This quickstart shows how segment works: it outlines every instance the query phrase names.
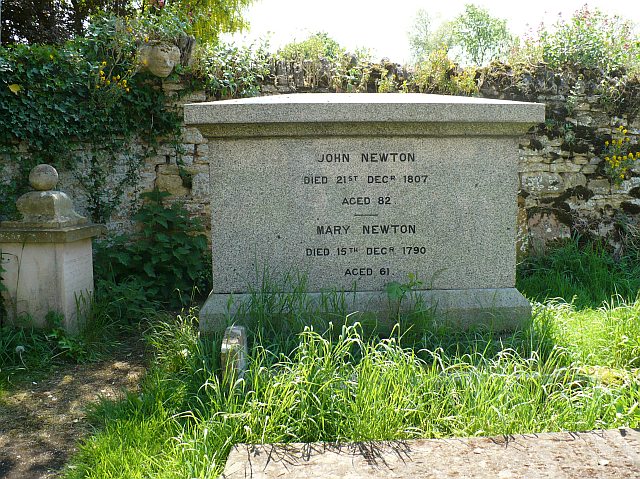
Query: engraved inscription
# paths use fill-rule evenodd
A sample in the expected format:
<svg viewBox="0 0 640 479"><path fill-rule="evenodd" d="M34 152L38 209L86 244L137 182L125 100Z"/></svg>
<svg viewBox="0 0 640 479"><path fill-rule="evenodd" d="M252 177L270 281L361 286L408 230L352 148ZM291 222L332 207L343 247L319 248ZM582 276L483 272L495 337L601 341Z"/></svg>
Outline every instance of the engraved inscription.
<svg viewBox="0 0 640 479"><path fill-rule="evenodd" d="M318 235L344 235L348 234L350 227L349 225L319 225L315 228Z"/></svg>
<svg viewBox="0 0 640 479"><path fill-rule="evenodd" d="M333 224L334 218L324 218L328 223L314 225L316 237L349 238L349 242L374 241L378 238L417 235L420 226L412 222L401 222L403 210L393 206L404 204L396 199L399 195L397 186L393 189L393 193L385 191L385 187L398 184L411 189L427 184L429 177L425 172L403 171L391 170L391 165L396 164L410 165L420 161L417 155L410 151L357 151L345 152L322 153L315 159L319 163L343 164L344 173L333 176L325 175L323 171L311 172L303 176L303 184L319 187L313 191L321 192L329 205L339 205L347 211L352 211L352 223ZM304 246L304 253L307 258L320 261L333 255L341 257L353 258L357 263L359 258L375 260L397 256L424 255L427 250L425 246L419 246L395 244L385 245L364 243L359 246L339 246L334 249L321 244ZM344 269L344 276L349 278L387 276L391 274L390 267L376 267L371 264L356 264ZM362 167L372 170L370 175L352 174L350 162L351 158L359 158ZM387 211L391 216L378 223L366 222L367 219L385 216ZM374 190L376 194L363 194Z"/></svg>
<svg viewBox="0 0 640 479"><path fill-rule="evenodd" d="M374 235L389 234L416 234L416 225L396 224L387 225L362 225L362 234Z"/></svg>
<svg viewBox="0 0 640 479"><path fill-rule="evenodd" d="M349 153L323 153L317 161L321 163L347 163L350 161L350 157Z"/></svg>
<svg viewBox="0 0 640 479"><path fill-rule="evenodd" d="M367 153L361 153L361 161L364 162L378 163L393 162L415 162L415 153L409 153L387 152L379 153L369 152Z"/></svg>

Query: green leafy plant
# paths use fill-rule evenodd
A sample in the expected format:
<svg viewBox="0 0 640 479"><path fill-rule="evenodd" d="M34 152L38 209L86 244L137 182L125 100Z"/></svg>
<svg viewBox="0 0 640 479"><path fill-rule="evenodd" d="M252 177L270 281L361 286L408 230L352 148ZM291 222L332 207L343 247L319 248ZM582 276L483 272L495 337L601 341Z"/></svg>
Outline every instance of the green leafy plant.
<svg viewBox="0 0 640 479"><path fill-rule="evenodd" d="M392 93L397 92L396 77L394 73L390 72L385 68L383 66L381 73L381 78L377 82L377 89L379 93Z"/></svg>
<svg viewBox="0 0 640 479"><path fill-rule="evenodd" d="M628 69L633 64L637 65L640 51L640 41L634 33L632 24L617 16L609 16L597 9L592 10L586 5L572 15L568 21L560 20L551 32L544 30L540 32L539 43L541 47L543 60L553 68L567 66L590 69L599 69L606 73L621 69Z"/></svg>
<svg viewBox="0 0 640 479"><path fill-rule="evenodd" d="M442 48L431 53L428 60L417 65L413 79L413 83L419 92L424 93L433 93L455 95L463 95L470 96L478 92L478 88L475 79L475 71L472 67L462 70L448 57L446 48Z"/></svg>
<svg viewBox="0 0 640 479"><path fill-rule="evenodd" d="M159 10L165 8L164 3L177 14L186 19L190 24L190 29L198 40L204 43L217 43L220 34L224 32L232 33L244 29L247 25L242 16L244 9L252 4L254 0L175 0L171 1L153 0L149 2L154 9Z"/></svg>
<svg viewBox="0 0 640 479"><path fill-rule="evenodd" d="M315 60L324 59L332 61L338 60L346 54L346 50L336 41L330 37L324 32L318 32L299 42L295 41L289 43L280 49L277 56L286 61L301 63L306 60Z"/></svg>
<svg viewBox="0 0 640 479"><path fill-rule="evenodd" d="M143 290L147 298L173 308L184 306L188 303L195 287L201 292L208 291L210 269L209 254L205 235L201 234L202 228L198 220L190 218L185 210L177 202L168 207L162 202L171 194L155 190L141 195L145 202L134 217L141 229L135 236L118 236L108 244L104 243L98 246L95 263L95 269L98 274L118 284L127 281Z"/></svg>
<svg viewBox="0 0 640 479"><path fill-rule="evenodd" d="M624 125L620 125L610 141L605 141L605 148L603 152L605 156L604 160L604 172L614 183L619 185L629 174L630 170L640 159L640 151L636 151L635 156L631 149L634 145L627 134L628 132Z"/></svg>
<svg viewBox="0 0 640 479"><path fill-rule="evenodd" d="M70 334L64 329L63 324L64 317L58 313L51 311L45 317L47 325L47 331L45 334L46 339L53 342L54 346L58 351L54 357L61 356L72 358L78 361L82 361L87 359L89 355L89 351L86 344L80 336L75 336Z"/></svg>
<svg viewBox="0 0 640 479"><path fill-rule="evenodd" d="M460 48L460 58L463 62L478 66L486 65L492 60L504 58L513 41L506 24L506 20L492 17L487 10L472 4L466 4L464 13L455 18L450 25L452 32L452 49Z"/></svg>
<svg viewBox="0 0 640 479"><path fill-rule="evenodd" d="M424 9L419 9L416 13L414 22L408 36L412 55L417 64L426 61L433 52L439 49L444 48L448 50L452 45L453 39L450 26L448 22L444 22L440 27L434 30L434 21L430 14Z"/></svg>
<svg viewBox="0 0 640 479"><path fill-rule="evenodd" d="M269 73L269 55L264 45L241 47L225 44L216 44L200 47L196 52L196 57L193 69L194 75L203 80L206 88L218 99L222 99L257 96L260 92L261 82Z"/></svg>
<svg viewBox="0 0 640 479"><path fill-rule="evenodd" d="M182 35L188 35L192 33L192 25L187 16L182 13L175 5L169 5L160 9L146 9L130 19L124 19L123 28L128 32L134 35L138 43L161 42L175 43Z"/></svg>
<svg viewBox="0 0 640 479"><path fill-rule="evenodd" d="M63 170L75 170L80 185L88 197L88 208L94 221L105 222L123 199L125 190L136 182L140 164L152 150L159 136L178 136L180 120L176 113L166 107L159 79L136 72L135 38L127 30L123 21L114 17L98 17L89 27L87 36L61 46L19 45L0 50L0 155L5 155L18 169L17 177L9 189L12 195L0 199L4 203L0 210L12 213L16 197L26 191L29 170L38 163L49 163ZM136 149L133 138L142 138L146 147ZM105 194L107 185L111 191Z"/></svg>
<svg viewBox="0 0 640 479"><path fill-rule="evenodd" d="M423 285L422 281L418 280L415 274L409 272L408 277L408 281L404 283L400 283L396 281L391 282L387 284L385 288L388 297L390 301L400 303L405 297L408 293Z"/></svg>

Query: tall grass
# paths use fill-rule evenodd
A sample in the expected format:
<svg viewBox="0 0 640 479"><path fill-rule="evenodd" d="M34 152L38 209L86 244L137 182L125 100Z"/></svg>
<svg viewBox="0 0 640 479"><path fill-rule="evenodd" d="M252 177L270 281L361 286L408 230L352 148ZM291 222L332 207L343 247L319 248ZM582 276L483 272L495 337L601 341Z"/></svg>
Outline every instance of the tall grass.
<svg viewBox="0 0 640 479"><path fill-rule="evenodd" d="M230 448L237 443L392 440L412 438L488 435L640 426L640 313L638 266L629 257L616 261L599 245L584 247L575 241L543 258L534 258L520 268L519 285L535 301L533 319L522 330L504 336L487 331L455 331L433 321L427 309L402 318L390 331L373 322L360 322L344 308L344 295L330 293L314 304L304 295L303 281L287 295L267 277L240 316L250 330L249 370L232 386L220 379L219 362L220 336L198 334L195 314L179 316L175 321L158 321L147 335L156 357L139 394L131 394L121 402L104 401L90 413L97 432L83 443L65 474L69 478L185 478L212 478L221 473Z"/></svg>
<svg viewBox="0 0 640 479"><path fill-rule="evenodd" d="M194 317L181 317L176 322L158 324L150 336L157 350L157 364L147 377L141 395L131 395L121 403L104 402L92 415L100 430L85 442L67 473L68 477L108 478L113 477L217 477L233 444L240 442L254 443L328 441L352 441L504 434L561 430L582 430L623 426L640 427L640 390L638 374L632 372L628 358L636 362L635 347L620 340L609 345L597 332L585 337L579 334L582 317L571 318L569 306L539 305L533 321L523 332L507 337L493 337L489 333L457 334L456 348L443 330L424 332L430 347L419 349L403 347L403 337L396 335L381 339L366 332L360 324L333 326L321 333L308 328L295 336L295 346L289 353L272 351L256 341L251 348L248 373L231 389L219 380L214 354L219 345L219 337L197 336ZM604 324L615 323L620 339L637 331L634 321L618 321L640 308L638 303L594 312ZM588 369L597 366L620 367L621 379L612 382ZM591 354L606 345L608 353Z"/></svg>
<svg viewBox="0 0 640 479"><path fill-rule="evenodd" d="M530 256L518 266L517 286L527 297L540 301L556 298L563 298L565 302L572 302L577 308L590 307L596 308L609 301L614 296L618 296L627 301L634 301L640 289L640 250L634 243L618 260L611 254L610 249L602 240L595 241L574 237L544 254Z"/></svg>

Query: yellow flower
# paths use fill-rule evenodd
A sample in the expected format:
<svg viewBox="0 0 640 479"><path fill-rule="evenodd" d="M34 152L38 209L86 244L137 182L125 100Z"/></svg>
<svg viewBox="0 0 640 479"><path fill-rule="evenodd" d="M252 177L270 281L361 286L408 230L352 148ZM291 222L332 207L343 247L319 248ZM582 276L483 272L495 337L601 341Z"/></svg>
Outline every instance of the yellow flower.
<svg viewBox="0 0 640 479"><path fill-rule="evenodd" d="M629 130L625 129L621 131L623 132L622 133L625 135L629 132L627 131Z"/></svg>
<svg viewBox="0 0 640 479"><path fill-rule="evenodd" d="M126 88L126 92L130 92L130 88Z"/></svg>
<svg viewBox="0 0 640 479"><path fill-rule="evenodd" d="M636 152L636 159L640 159L640 151L638 152Z"/></svg>
<svg viewBox="0 0 640 479"><path fill-rule="evenodd" d="M108 80L107 79L105 83L107 84L105 85L110 85L110 81Z"/></svg>
<svg viewBox="0 0 640 479"><path fill-rule="evenodd" d="M103 67L107 65L107 62L105 61L103 61L101 65L103 66Z"/></svg>
<svg viewBox="0 0 640 479"><path fill-rule="evenodd" d="M51 53L50 55L50 59L53 60L54 58L54 57Z"/></svg>
<svg viewBox="0 0 640 479"><path fill-rule="evenodd" d="M611 160L611 158L609 157L605 157L605 161L608 162L612 161Z"/></svg>
<svg viewBox="0 0 640 479"><path fill-rule="evenodd" d="M609 141L607 141L609 140L605 141L605 146L609 146Z"/></svg>

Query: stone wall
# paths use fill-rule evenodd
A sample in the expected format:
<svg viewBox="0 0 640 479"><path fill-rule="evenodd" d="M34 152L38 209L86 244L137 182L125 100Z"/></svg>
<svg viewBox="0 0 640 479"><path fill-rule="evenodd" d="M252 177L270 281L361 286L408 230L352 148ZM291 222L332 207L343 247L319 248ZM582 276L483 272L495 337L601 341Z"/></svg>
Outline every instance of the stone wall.
<svg viewBox="0 0 640 479"><path fill-rule="evenodd" d="M618 244L623 227L636 224L640 218L640 161L631 171L629 177L619 184L611 181L604 173L605 142L610 141L620 125L625 125L631 152L639 151L640 119L637 115L640 99L640 85L637 79L628 84L612 85L615 89L603 88L604 81L601 76L592 77L570 71L554 72L541 66L529 72L514 72L510 69L485 71L480 90L481 96L511 100L533 101L546 104L546 122L531 131L520 144L520 191L519 195L521 248L536 247L556 238L564 238L576 233L606 236Z"/></svg>
<svg viewBox="0 0 640 479"><path fill-rule="evenodd" d="M613 184L604 174L603 143L609 139L620 123L626 125L634 152L639 150L640 120L634 113L640 103L640 88L637 83L625 86L625 90L612 100L604 98L598 86L600 78L589 79L571 72L553 72L540 67L528 72L515 72L507 68L480 71L477 76L482 97L541 102L547 104L547 121L522 138L520 146L519 247L523 252L529 246L536 247L556 238L568 237L573 231L616 235L618 225L629 223L634 224L640 217L640 163L632 172L631 176L619 185ZM205 225L210 225L208 144L197 129L184 127L180 144L161 143L155 155L147 158L141 171L139 184L126 193L124 203L107 226L111 232L126 232L132 228L131 215L139 201L139 193L156 187L171 193L171 201L182 202L191 214L201 218ZM264 82L263 94L336 91L330 65L293 65L280 62L272 64L271 73ZM404 68L389 62L370 67L365 81L360 84L360 91L374 91L382 78L392 79L399 86L411 75ZM183 104L191 102L210 101L203 91L191 92L181 83L165 81L163 87L170 104L181 112ZM61 172L61 188L75 198L80 212L83 207L83 192L79 191L72 172ZM13 168L0 160L5 182L11 176Z"/></svg>

